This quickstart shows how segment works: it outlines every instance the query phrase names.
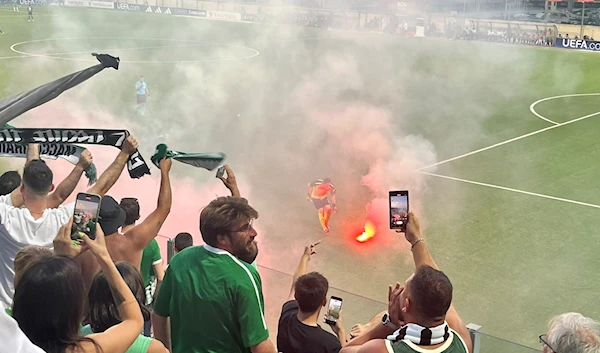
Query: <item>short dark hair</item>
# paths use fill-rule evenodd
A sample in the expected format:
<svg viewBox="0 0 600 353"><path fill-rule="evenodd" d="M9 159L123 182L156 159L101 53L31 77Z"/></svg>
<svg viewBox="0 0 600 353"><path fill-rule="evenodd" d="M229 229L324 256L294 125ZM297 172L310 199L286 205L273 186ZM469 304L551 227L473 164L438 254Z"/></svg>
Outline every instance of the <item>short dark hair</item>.
<svg viewBox="0 0 600 353"><path fill-rule="evenodd" d="M108 280L103 272L99 272L95 277L90 288L88 295L88 302L89 308L88 312L90 325L94 333L104 332L109 328L122 322L119 313L119 304L115 303ZM144 305L146 298L144 285L140 274L138 270L130 264L126 262L118 262L115 266L130 289L137 300L145 322L150 319L150 312Z"/></svg>
<svg viewBox="0 0 600 353"><path fill-rule="evenodd" d="M413 303L418 314L424 319L435 321L444 318L451 304L452 300L453 287L449 279L444 273L429 266L421 266L416 272L410 282L410 298Z"/></svg>
<svg viewBox="0 0 600 353"><path fill-rule="evenodd" d="M21 178L20 174L16 171L8 171L0 176L0 195L8 195L18 187L20 186L21 182Z"/></svg>
<svg viewBox="0 0 600 353"><path fill-rule="evenodd" d="M233 197L219 197L208 204L202 211L200 217L200 232L205 243L211 246L217 246L217 235L225 235L234 231L234 227L239 226L239 223L246 219L254 219L258 218L258 212L250 206L245 198Z"/></svg>
<svg viewBox="0 0 600 353"><path fill-rule="evenodd" d="M188 247L193 246L193 238L191 234L186 232L181 232L175 237L174 246L175 248L178 252L183 250Z"/></svg>
<svg viewBox="0 0 600 353"><path fill-rule="evenodd" d="M323 179L323 182L326 183L331 183L331 179L328 177L327 177Z"/></svg>
<svg viewBox="0 0 600 353"><path fill-rule="evenodd" d="M310 272L298 278L295 283L295 298L301 311L305 313L313 313L318 310L327 296L328 288L328 280L318 272Z"/></svg>
<svg viewBox="0 0 600 353"><path fill-rule="evenodd" d="M140 213L140 206L138 200L135 198L123 198L120 203L120 207L125 211L126 215L124 225L130 225L134 224L139 217Z"/></svg>
<svg viewBox="0 0 600 353"><path fill-rule="evenodd" d="M53 178L53 174L51 170L43 160L37 159L29 162L25 167L23 173L23 184L29 188L34 194L43 196L48 194L52 186Z"/></svg>

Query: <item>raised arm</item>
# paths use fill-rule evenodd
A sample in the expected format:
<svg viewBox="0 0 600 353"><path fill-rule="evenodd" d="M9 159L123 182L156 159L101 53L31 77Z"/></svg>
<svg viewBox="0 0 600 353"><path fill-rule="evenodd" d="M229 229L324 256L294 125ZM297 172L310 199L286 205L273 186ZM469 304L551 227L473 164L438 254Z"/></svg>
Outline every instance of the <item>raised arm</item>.
<svg viewBox="0 0 600 353"><path fill-rule="evenodd" d="M172 203L172 198L171 185L169 175L172 163L171 159L164 158L160 162L161 182L157 205L157 208L141 223L125 233L125 236L135 245L137 249L142 250L157 236L159 231L170 212Z"/></svg>
<svg viewBox="0 0 600 353"><path fill-rule="evenodd" d="M439 269L428 249L426 242L421 233L418 218L413 213L409 213L407 228L405 235L407 240L411 244L415 268L418 269L423 266L429 266L439 271ZM470 352L472 352L472 343L469 331L452 304L451 305L446 315L446 320L449 326L460 335L465 342Z"/></svg>
<svg viewBox="0 0 600 353"><path fill-rule="evenodd" d="M429 266L439 271L439 269L429 251L421 234L419 220L413 213L409 213L407 227L405 235L406 239L411 245L415 269L416 270L423 266Z"/></svg>
<svg viewBox="0 0 600 353"><path fill-rule="evenodd" d="M241 197L241 196L237 183L235 175L233 171L228 165L224 165L227 174L227 178L222 178L224 177L219 178L228 189L230 190L233 197Z"/></svg>
<svg viewBox="0 0 600 353"><path fill-rule="evenodd" d="M28 146L27 153L27 157L25 165L26 165L33 160L40 159L39 148L39 144L29 144Z"/></svg>
<svg viewBox="0 0 600 353"><path fill-rule="evenodd" d="M92 163L93 159L89 150L85 149L81 154L79 161L67 178L64 179L57 187L53 193L49 195L47 208L56 208L62 204L71 194L73 192L86 168Z"/></svg>
<svg viewBox="0 0 600 353"><path fill-rule="evenodd" d="M39 150L39 144L28 144L26 157L26 161L25 166L26 166L33 160L40 159ZM18 187L10 193L11 200L12 206L17 207L21 207L24 203L24 202L20 187Z"/></svg>
<svg viewBox="0 0 600 353"><path fill-rule="evenodd" d="M105 353L120 353L126 351L133 343L139 335L143 328L143 317L140 309L140 305L118 271L107 250L103 232L102 231L100 225L97 225L96 240L92 240L86 235L82 235L86 245L95 256L110 285L111 290L119 311L119 315L122 321L118 324L101 333L89 335L101 349ZM84 352L96 352L96 346L91 342L85 342L81 344Z"/></svg>
<svg viewBox="0 0 600 353"><path fill-rule="evenodd" d="M139 146L138 142L136 141L134 137L130 135L125 141L121 150L115 160L102 174L98 179L98 181L86 192L103 196L104 196L116 182L120 176L131 154L135 152Z"/></svg>
<svg viewBox="0 0 600 353"><path fill-rule="evenodd" d="M303 254L300 260L300 262L294 274L291 287L290 292L286 301L294 300L295 296L295 284L296 280L307 272L307 265L311 258L311 255L316 254L315 248L321 242L319 241L307 246L306 246Z"/></svg>

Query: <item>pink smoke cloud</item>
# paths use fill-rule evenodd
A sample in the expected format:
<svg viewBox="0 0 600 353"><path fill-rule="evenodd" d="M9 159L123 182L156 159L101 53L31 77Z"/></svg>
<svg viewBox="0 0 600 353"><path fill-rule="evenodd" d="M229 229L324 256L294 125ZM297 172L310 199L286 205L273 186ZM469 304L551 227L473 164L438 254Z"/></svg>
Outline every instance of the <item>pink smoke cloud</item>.
<svg viewBox="0 0 600 353"><path fill-rule="evenodd" d="M195 168L174 161L170 175L172 188L173 200L171 211L157 238L165 260L167 238L174 238L178 232L188 232L193 235L195 245L203 244L199 229L199 216L203 207L218 196L228 196L229 192L218 179L214 178L213 172L197 168L198 177L206 177L206 172L211 175L206 183L199 182L190 177L179 177L184 168ZM100 110L85 108L78 104L62 100L41 106L14 123L18 127L40 127L39 122L43 116L45 121L53 121L50 127L46 122L43 127L76 128L126 129L134 132L139 124L125 119L120 119ZM132 179L125 168L120 178L107 194L119 201L124 197L134 197L138 199L141 207L141 221L156 208L160 184L160 171L151 163L149 154L144 154L149 148L143 145L143 136L134 136L140 141L141 152L153 175L147 175L139 179ZM87 145L98 171L98 176L111 164L118 153L117 149L109 146ZM55 186L71 172L73 165L61 158L47 161L54 174ZM76 189L65 203L74 202L77 192L84 192L88 189L86 177L82 177ZM244 175L236 175L240 189L247 198L250 187ZM10 163L16 168L22 168L24 160L11 158Z"/></svg>

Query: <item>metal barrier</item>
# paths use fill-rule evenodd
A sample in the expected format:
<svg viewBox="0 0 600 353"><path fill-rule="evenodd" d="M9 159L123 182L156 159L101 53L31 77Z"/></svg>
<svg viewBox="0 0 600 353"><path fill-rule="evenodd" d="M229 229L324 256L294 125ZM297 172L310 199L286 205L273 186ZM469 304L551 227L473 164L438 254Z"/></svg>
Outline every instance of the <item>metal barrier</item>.
<svg viewBox="0 0 600 353"><path fill-rule="evenodd" d="M467 326L470 333L473 345L473 353L538 353L542 351L526 346L480 332L481 326L470 322Z"/></svg>

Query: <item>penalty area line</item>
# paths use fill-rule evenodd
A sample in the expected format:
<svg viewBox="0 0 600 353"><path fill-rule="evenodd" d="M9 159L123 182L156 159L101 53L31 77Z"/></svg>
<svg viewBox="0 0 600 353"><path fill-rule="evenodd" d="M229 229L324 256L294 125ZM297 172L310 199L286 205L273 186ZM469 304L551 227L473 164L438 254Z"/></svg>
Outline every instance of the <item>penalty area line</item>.
<svg viewBox="0 0 600 353"><path fill-rule="evenodd" d="M600 208L600 205L593 204L564 198L557 197L549 195L541 194L518 189L506 187L498 185L480 182L464 179L443 175L432 173L424 172L420 171L419 173L424 175L466 183L474 185L482 186L496 189L518 193L547 199L569 203L578 205L583 206L595 208Z"/></svg>
<svg viewBox="0 0 600 353"><path fill-rule="evenodd" d="M448 159L420 168L416 171L420 172L427 169L443 164L460 159L482 152L520 140L543 132L557 128L596 116L600 115L600 111L590 114L571 120L544 128L504 141L482 148Z"/></svg>

